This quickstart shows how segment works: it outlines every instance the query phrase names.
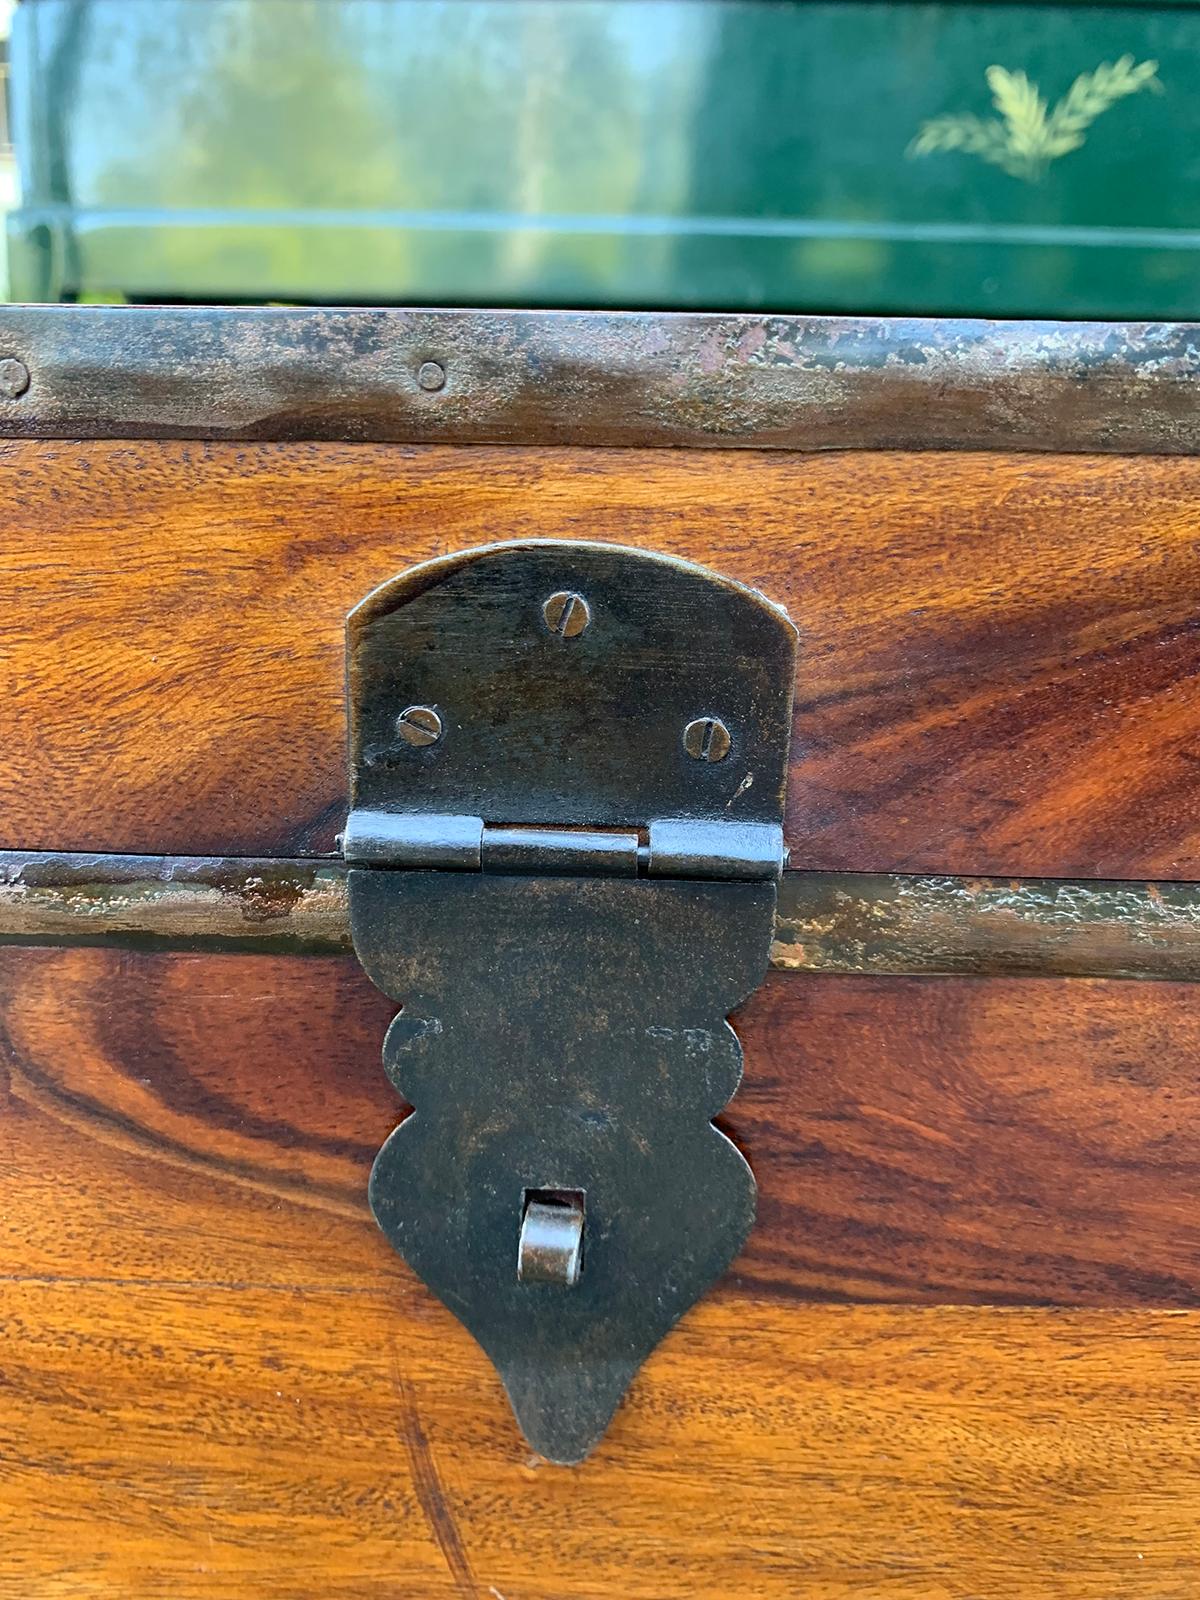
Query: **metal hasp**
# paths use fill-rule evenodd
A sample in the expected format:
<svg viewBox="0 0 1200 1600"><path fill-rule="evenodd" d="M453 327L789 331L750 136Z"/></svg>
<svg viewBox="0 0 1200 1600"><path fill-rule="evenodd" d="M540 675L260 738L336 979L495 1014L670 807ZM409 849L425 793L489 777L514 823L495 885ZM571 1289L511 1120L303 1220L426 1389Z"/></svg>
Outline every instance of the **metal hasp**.
<svg viewBox="0 0 1200 1600"><path fill-rule="evenodd" d="M370 1177L370 1202L383 1232L421 1278L465 1324L495 1363L527 1440L552 1461L578 1462L597 1444L640 1363L740 1250L755 1214L755 1184L743 1157L711 1122L739 1085L742 1051L725 1017L762 981L769 959L779 873L796 636L787 615L757 592L685 562L616 546L554 541L488 546L417 567L372 592L349 616L347 645L352 809L344 837L354 949L374 983L403 1006L383 1045L388 1077L414 1108L383 1146Z"/></svg>

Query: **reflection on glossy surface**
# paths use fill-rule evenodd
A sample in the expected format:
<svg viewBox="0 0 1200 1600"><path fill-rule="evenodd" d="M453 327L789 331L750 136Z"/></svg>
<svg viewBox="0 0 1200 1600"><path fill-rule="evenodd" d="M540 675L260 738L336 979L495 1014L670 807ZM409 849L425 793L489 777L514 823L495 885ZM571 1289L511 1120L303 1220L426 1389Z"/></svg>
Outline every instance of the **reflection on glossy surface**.
<svg viewBox="0 0 1200 1600"><path fill-rule="evenodd" d="M1197 8L821 3L788 6L757 0L48 0L19 8L13 37L16 123L25 205L13 222L15 292L31 299L120 292L131 297L680 305L1156 316L1196 313L1196 251L1200 244L1200 100L1191 91L1200 36ZM1128 54L1156 62L1164 92L1128 100L1034 185L958 151L920 162L906 153L923 122L985 102L988 67L1026 73L1053 102L1084 72Z"/></svg>

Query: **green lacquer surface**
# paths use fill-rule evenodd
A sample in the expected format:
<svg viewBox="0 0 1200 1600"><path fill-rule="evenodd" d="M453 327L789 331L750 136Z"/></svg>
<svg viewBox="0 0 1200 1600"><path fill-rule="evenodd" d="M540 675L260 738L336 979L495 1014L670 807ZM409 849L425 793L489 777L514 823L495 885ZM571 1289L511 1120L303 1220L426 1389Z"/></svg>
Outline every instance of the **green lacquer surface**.
<svg viewBox="0 0 1200 1600"><path fill-rule="evenodd" d="M13 28L13 88L24 203L10 222L15 297L697 307L1155 318L1200 315L1200 6L747 3L713 0L24 0ZM1106 106L1087 127L1081 147L1020 176L965 152L909 153L922 123L949 114L994 115L985 74L992 65L1027 73L1052 107L1078 75L1125 56L1158 62L1158 84Z"/></svg>

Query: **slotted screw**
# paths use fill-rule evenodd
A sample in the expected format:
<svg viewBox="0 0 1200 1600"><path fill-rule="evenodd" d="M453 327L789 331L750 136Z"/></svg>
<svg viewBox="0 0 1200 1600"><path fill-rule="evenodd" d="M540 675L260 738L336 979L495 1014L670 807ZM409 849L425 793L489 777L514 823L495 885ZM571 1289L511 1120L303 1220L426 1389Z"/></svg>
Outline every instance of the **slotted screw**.
<svg viewBox="0 0 1200 1600"><path fill-rule="evenodd" d="M422 747L432 745L440 739L443 729L442 719L432 707L413 705L401 712L396 721L396 730L402 740L412 747Z"/></svg>
<svg viewBox="0 0 1200 1600"><path fill-rule="evenodd" d="M550 632L564 638L574 638L583 632L591 620L590 609L583 595L572 591L560 591L550 596L544 603L543 612L545 623Z"/></svg>
<svg viewBox="0 0 1200 1600"><path fill-rule="evenodd" d="M684 730L683 739L684 748L693 759L714 763L719 762L728 755L732 741L727 727L719 718L707 716L691 721Z"/></svg>

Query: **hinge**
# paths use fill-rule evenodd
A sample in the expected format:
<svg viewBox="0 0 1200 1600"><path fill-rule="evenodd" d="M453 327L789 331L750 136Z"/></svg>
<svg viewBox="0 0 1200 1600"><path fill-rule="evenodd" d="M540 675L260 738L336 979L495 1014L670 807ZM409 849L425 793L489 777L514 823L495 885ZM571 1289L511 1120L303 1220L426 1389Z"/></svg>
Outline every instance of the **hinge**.
<svg viewBox="0 0 1200 1600"><path fill-rule="evenodd" d="M737 1253L753 1220L755 1188L747 1163L710 1121L737 1089L741 1051L725 1019L765 975L784 851L782 830L796 636L784 613L755 591L685 562L610 545L553 541L485 547L418 567L374 591L350 614L347 639L351 807L343 838L355 950L374 983L404 1005L384 1041L385 1070L415 1109L379 1152L369 1190L375 1216L393 1245L474 1334L496 1364L526 1437L552 1460L577 1461L596 1444L640 1362Z"/></svg>
<svg viewBox="0 0 1200 1600"><path fill-rule="evenodd" d="M350 815L343 838L343 855L354 864L389 867L573 876L668 877L739 881L769 881L780 876L784 855L782 826L770 823L707 821L687 818L654 820L643 830L594 830L485 823L481 817L355 810Z"/></svg>

